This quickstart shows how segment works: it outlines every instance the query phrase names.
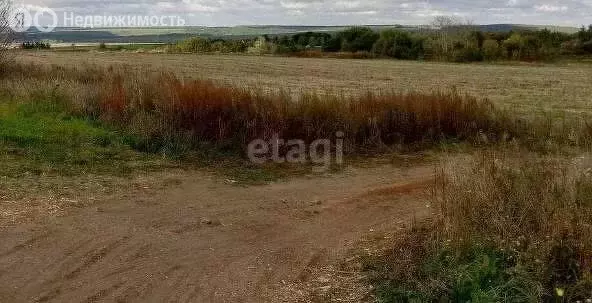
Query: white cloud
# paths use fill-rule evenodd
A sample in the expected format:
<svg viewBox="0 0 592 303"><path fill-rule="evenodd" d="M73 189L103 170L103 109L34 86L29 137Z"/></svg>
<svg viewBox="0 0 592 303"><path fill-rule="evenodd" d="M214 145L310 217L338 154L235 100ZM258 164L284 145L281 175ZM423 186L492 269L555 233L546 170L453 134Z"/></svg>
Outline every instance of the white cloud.
<svg viewBox="0 0 592 303"><path fill-rule="evenodd" d="M303 2L297 2L281 1L280 3L282 7L287 9L294 10L301 10L309 7L313 4L309 3Z"/></svg>
<svg viewBox="0 0 592 303"><path fill-rule="evenodd" d="M568 7L566 6L559 6L544 4L542 5L535 5L534 7L536 11L543 12L564 12L568 10Z"/></svg>
<svg viewBox="0 0 592 303"><path fill-rule="evenodd" d="M462 16L481 24L502 23L576 25L592 23L592 0L17 0L33 6L47 6L59 12L73 12L77 14L98 15L131 15L146 14L177 15L186 19L188 24L220 26L227 25L254 24L283 24L296 25L300 24L323 25L366 24L429 24L435 15L453 15Z"/></svg>
<svg viewBox="0 0 592 303"><path fill-rule="evenodd" d="M506 5L512 7L517 6L518 4L518 0L508 0Z"/></svg>
<svg viewBox="0 0 592 303"><path fill-rule="evenodd" d="M347 9L355 9L360 7L361 6L361 2L359 1L336 1L334 5L336 7Z"/></svg>

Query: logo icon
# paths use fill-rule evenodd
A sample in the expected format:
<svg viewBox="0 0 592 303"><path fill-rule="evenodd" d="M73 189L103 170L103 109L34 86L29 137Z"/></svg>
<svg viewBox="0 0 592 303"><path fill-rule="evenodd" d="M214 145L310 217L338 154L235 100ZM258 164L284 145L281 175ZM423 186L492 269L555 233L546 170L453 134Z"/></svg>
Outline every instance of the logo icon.
<svg viewBox="0 0 592 303"><path fill-rule="evenodd" d="M8 17L8 22L11 29L16 32L24 32L30 29L32 25L33 19L28 9L23 6L12 9Z"/></svg>
<svg viewBox="0 0 592 303"><path fill-rule="evenodd" d="M39 31L47 33L52 31L57 27L58 23L58 19L57 15L52 9L45 7L37 11L33 18L34 23L36 27ZM39 18L45 14L49 15L51 19L51 23L45 26L41 26Z"/></svg>
<svg viewBox="0 0 592 303"><path fill-rule="evenodd" d="M57 27L58 23L58 17L56 13L51 9L46 7L41 8L35 12L34 16L30 10L23 6L19 6L12 9L8 17L8 22L11 29L15 32L27 32L33 25L38 30L42 32L51 32ZM41 25L42 20L44 21L51 20L48 25ZM49 18L45 17L45 15L49 15Z"/></svg>

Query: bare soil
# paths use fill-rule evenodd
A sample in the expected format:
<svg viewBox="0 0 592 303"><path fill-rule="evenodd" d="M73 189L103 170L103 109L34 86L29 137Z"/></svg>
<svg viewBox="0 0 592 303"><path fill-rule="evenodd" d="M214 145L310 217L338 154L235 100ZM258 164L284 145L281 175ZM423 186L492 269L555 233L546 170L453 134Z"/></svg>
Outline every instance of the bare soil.
<svg viewBox="0 0 592 303"><path fill-rule="evenodd" d="M62 203L56 212L31 212L27 218L4 222L0 229L0 302L262 302L363 301L371 299L370 290L358 272L341 272L338 264L351 256L354 251L367 249L372 241L387 238L398 230L406 228L416 218L423 218L431 214L425 191L433 178L433 165L408 168L383 167L350 169L344 173L324 177L304 178L262 186L242 187L202 172L183 172L171 177L157 176L161 180L177 181L154 184L120 186L108 194L99 194L93 189L76 191L76 203ZM0 205L4 214L13 214L14 204L2 199ZM37 209L51 209L39 201Z"/></svg>

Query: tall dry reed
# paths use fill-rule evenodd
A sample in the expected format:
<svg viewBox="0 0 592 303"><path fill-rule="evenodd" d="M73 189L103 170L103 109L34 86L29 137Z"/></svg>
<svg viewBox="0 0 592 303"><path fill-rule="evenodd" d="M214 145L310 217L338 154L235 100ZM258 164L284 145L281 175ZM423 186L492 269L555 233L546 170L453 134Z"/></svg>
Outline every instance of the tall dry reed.
<svg viewBox="0 0 592 303"><path fill-rule="evenodd" d="M310 142L319 139L332 139L338 131L345 133L347 152L374 151L393 146L407 146L431 144L448 140L468 140L481 141L508 139L517 135L516 126L513 120L486 100L482 100L453 91L425 93L368 92L358 95L348 95L337 93L304 92L296 96L280 89L276 91L265 91L256 87L237 87L219 84L209 80L181 79L172 73L144 71L128 67L113 67L102 69L95 66L84 66L72 68L58 66L16 65L6 81L21 81L25 83L41 83L39 90L42 96L43 88L62 97L72 112L97 118L148 138L182 138L190 143L208 142L244 148L252 139L268 139L275 135L285 139L298 139ZM31 94L31 90L23 86L23 94Z"/></svg>

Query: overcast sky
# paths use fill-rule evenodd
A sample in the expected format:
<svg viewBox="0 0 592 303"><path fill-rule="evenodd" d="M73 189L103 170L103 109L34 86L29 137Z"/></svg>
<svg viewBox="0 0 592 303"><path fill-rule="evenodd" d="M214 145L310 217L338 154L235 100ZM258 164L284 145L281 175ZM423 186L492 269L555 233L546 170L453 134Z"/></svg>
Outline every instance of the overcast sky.
<svg viewBox="0 0 592 303"><path fill-rule="evenodd" d="M439 15L455 15L478 24L505 23L579 26L592 23L592 0L496 0L492 1L480 0L359 0L352 1L346 0L118 0L15 0L15 4L24 4L28 6L48 7L55 10L61 16L65 12L72 12L78 15L139 15L178 16L184 18L188 25L222 26L267 24L282 25L342 25L365 24L429 24L433 17Z"/></svg>

